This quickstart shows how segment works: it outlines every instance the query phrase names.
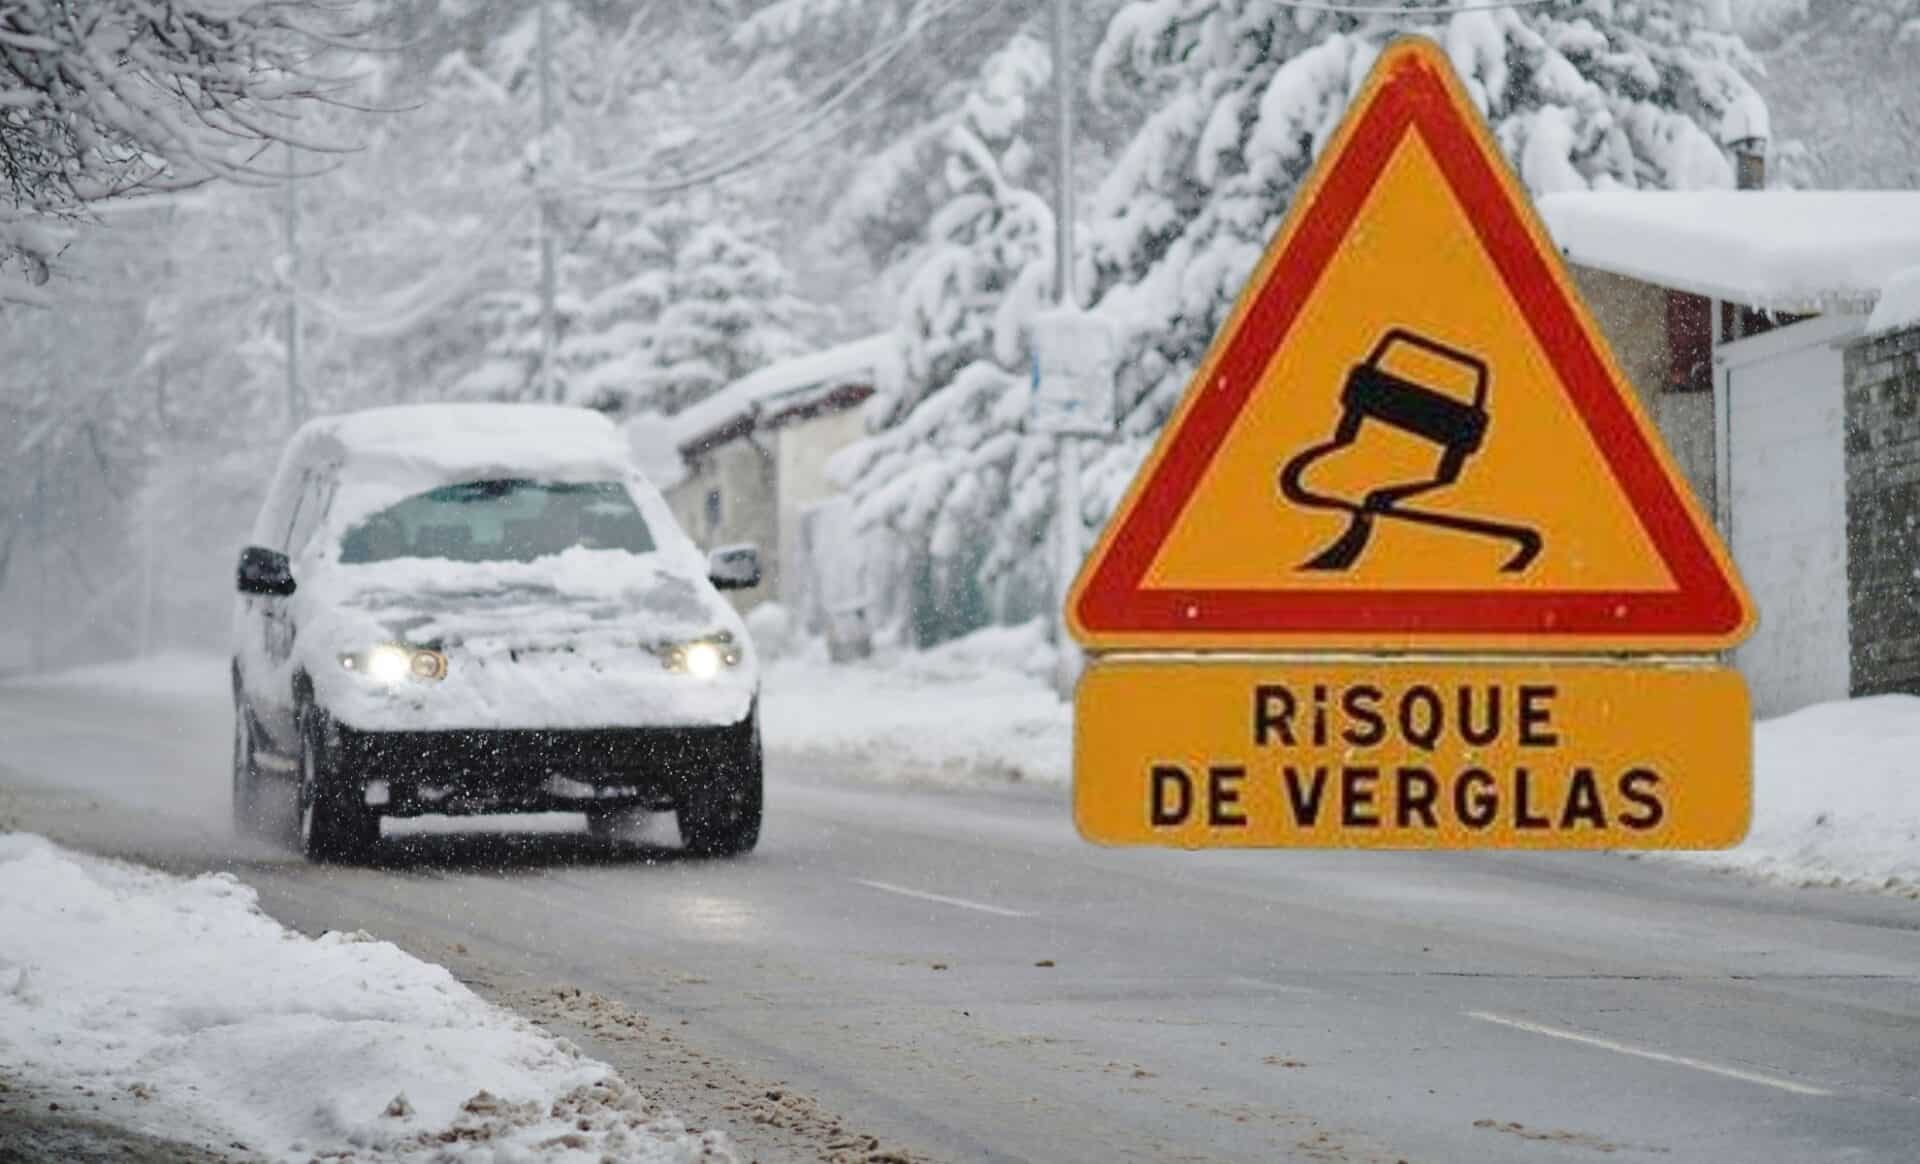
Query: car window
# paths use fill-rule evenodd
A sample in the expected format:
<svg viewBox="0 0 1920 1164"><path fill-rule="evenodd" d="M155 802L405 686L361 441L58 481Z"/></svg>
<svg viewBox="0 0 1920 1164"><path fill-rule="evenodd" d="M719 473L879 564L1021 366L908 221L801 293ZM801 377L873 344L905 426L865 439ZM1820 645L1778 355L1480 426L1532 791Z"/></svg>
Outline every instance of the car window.
<svg viewBox="0 0 1920 1164"><path fill-rule="evenodd" d="M342 538L340 560L344 564L367 563L403 558L435 558L459 561L529 561L576 547L646 553L656 549L651 530L625 487L619 482L545 483L522 479L476 481L447 486L410 497L373 515L349 529Z"/></svg>
<svg viewBox="0 0 1920 1164"><path fill-rule="evenodd" d="M326 513L337 483L333 473L327 469L313 469L305 473L285 544L285 552L295 556L306 547Z"/></svg>

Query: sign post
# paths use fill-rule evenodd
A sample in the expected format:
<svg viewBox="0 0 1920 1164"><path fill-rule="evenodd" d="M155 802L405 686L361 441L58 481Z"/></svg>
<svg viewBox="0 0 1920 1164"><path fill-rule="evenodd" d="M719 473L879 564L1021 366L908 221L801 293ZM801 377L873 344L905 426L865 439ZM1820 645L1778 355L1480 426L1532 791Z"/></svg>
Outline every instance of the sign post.
<svg viewBox="0 0 1920 1164"><path fill-rule="evenodd" d="M1408 37L1385 49L1069 594L1065 617L1078 642L1096 654L1076 694L1075 813L1083 836L1111 844L1457 848L1710 848L1737 845L1750 817L1750 717L1744 683L1713 656L1749 635L1755 614L1731 564L1599 334L1524 195L1438 46Z"/></svg>
<svg viewBox="0 0 1920 1164"><path fill-rule="evenodd" d="M1116 340L1107 320L1066 303L1036 317L1033 324L1033 387L1031 424L1035 432L1054 434L1057 471L1055 546L1059 597L1064 611L1066 596L1082 560L1079 466L1082 439L1110 439L1116 425ZM1063 620L1057 640L1059 665L1055 683L1063 696L1070 695L1081 668L1071 633Z"/></svg>

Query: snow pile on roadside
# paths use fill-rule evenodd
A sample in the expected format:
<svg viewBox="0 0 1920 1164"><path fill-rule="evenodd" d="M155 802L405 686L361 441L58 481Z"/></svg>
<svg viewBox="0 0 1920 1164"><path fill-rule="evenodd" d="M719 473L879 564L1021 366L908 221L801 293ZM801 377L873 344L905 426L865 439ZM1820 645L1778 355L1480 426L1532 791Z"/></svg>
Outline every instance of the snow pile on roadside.
<svg viewBox="0 0 1920 1164"><path fill-rule="evenodd" d="M1065 783L1071 770L1072 708L1055 694L1049 680L1054 657L1041 622L1012 627L993 627L922 652L894 651L852 664L828 664L819 643L765 666L761 724L767 747L775 754L813 759L857 761L861 768L888 778L972 781L1013 780Z"/></svg>
<svg viewBox="0 0 1920 1164"><path fill-rule="evenodd" d="M1673 855L1679 859L1801 884L1825 884L1912 891L1920 888L1920 696L1889 695L1816 705L1755 725L1754 817L1748 839L1738 848L1723 852Z"/></svg>
<svg viewBox="0 0 1920 1164"><path fill-rule="evenodd" d="M722 1135L691 1131L672 1115L651 1111L610 1068L474 995L448 972L362 934L327 934L316 940L288 932L256 908L254 891L223 873L189 880L75 854L33 835L0 833L0 1062L36 1084L74 1090L104 1119L221 1149L237 1144L275 1159L596 1161L605 1158L651 1162L734 1159Z"/></svg>
<svg viewBox="0 0 1920 1164"><path fill-rule="evenodd" d="M856 762L860 771L883 778L961 780L1015 779L1066 784L1071 772L1072 712L1049 686L1052 655L1039 622L1011 628L992 628L923 652L894 652L855 664L828 664L817 644L767 667L762 713L767 746L778 755ZM1820 705L1755 725L1754 816L1749 838L1742 846L1725 852L1665 854L1675 859L1795 883L1898 890L1920 895L1920 697L1889 695Z"/></svg>
<svg viewBox="0 0 1920 1164"><path fill-rule="evenodd" d="M107 692L145 697L199 699L208 691L225 692L228 687L229 658L214 653L170 650L143 657L79 666L42 674L22 675L8 681L37 688Z"/></svg>

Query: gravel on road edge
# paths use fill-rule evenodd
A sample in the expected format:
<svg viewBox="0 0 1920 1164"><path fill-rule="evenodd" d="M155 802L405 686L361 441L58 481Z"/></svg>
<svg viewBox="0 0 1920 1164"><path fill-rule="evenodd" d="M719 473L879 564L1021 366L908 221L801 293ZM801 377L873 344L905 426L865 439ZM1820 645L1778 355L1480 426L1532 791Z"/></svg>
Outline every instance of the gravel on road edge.
<svg viewBox="0 0 1920 1164"><path fill-rule="evenodd" d="M0 1074L0 1164L124 1164L127 1160L148 1164L237 1164L258 1159L242 1145L233 1145L230 1153L149 1135L114 1123L96 1097L78 1091L65 1094Z"/></svg>

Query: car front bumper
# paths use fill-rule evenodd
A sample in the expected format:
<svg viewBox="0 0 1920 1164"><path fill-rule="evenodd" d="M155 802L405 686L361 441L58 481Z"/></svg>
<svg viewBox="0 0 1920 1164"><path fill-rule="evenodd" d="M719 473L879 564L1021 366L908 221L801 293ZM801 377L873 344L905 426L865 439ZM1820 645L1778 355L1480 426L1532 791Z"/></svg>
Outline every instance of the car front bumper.
<svg viewBox="0 0 1920 1164"><path fill-rule="evenodd" d="M364 803L389 816L641 808L666 809L676 803L686 791L713 779L755 746L751 719L724 727L369 731L336 725L331 733L329 765L333 779L359 786Z"/></svg>

